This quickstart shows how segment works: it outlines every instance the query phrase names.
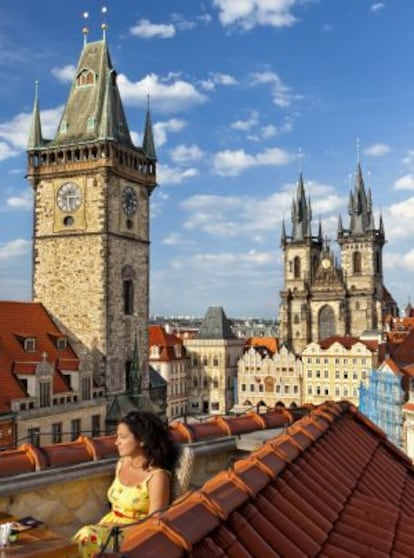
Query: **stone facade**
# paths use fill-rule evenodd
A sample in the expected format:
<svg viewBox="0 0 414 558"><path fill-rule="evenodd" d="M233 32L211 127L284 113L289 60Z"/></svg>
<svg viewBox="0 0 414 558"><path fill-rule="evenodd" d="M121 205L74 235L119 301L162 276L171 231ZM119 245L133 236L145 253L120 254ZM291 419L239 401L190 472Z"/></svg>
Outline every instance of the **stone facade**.
<svg viewBox="0 0 414 558"><path fill-rule="evenodd" d="M243 352L244 340L240 339L227 340L203 339L189 339L184 341L190 360L191 373L189 391L189 413L216 414L225 414L234 406L234 385L237 372L237 363Z"/></svg>
<svg viewBox="0 0 414 558"><path fill-rule="evenodd" d="M365 330L382 329L386 316L398 314L397 306L383 284L382 251L385 240L382 218L380 218L379 227L375 228L370 191L366 192L361 169L358 164L354 190L351 194L349 206L350 226L346 230L339 219L337 240L340 251L340 263L328 242L323 236L321 223L317 235L313 233L310 199L306 198L303 178L301 174L292 207L292 230L289 236L283 224L281 245L283 250L284 284L281 292L280 321L280 338L298 354L309 344L334 335L359 337Z"/></svg>
<svg viewBox="0 0 414 558"><path fill-rule="evenodd" d="M114 76L105 41L84 47L75 78L56 138L50 142L41 137L38 106L35 105L29 148L28 176L35 193L34 222L33 299L42 302L69 338L78 355L92 368L95 382L106 387L110 395L125 391L127 371L133 356L135 337L137 337L143 390L148 389L148 339L147 324L149 309L149 196L156 183L155 155L149 147L151 130L147 125L144 140L147 151L132 146L116 83L107 76ZM81 82L85 67L91 72L91 85Z"/></svg>

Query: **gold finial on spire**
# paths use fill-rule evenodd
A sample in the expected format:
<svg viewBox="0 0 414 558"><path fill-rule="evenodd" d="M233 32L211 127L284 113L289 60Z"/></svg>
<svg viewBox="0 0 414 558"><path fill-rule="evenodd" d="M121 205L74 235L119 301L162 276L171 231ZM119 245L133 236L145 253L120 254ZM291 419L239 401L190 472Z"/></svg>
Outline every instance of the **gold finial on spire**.
<svg viewBox="0 0 414 558"><path fill-rule="evenodd" d="M84 26L82 30L84 37L84 46L87 42L87 38L89 31L88 27L86 26ZM87 20L89 16L89 12L85 11L83 14L83 18L86 20Z"/></svg>
<svg viewBox="0 0 414 558"><path fill-rule="evenodd" d="M105 21L101 24L101 28L103 33L103 40L106 41L106 32L108 28L108 26L106 22ZM107 8L106 6L102 6L101 11L104 17L107 12Z"/></svg>

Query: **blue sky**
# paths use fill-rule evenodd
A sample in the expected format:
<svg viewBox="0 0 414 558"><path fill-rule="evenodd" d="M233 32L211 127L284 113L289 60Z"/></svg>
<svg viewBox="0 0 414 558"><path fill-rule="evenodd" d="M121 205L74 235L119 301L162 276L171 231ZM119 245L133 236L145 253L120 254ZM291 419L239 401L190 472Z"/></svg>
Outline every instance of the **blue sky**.
<svg viewBox="0 0 414 558"><path fill-rule="evenodd" d="M339 212L348 226L347 204L357 160L357 137L360 143L359 155L366 183L372 190L376 216L383 215L387 240L384 250L385 284L402 307L414 293L411 280L414 263L414 81L412 54L414 50L414 2L410 0L185 0L82 0L13 0L0 6L0 299L30 300L31 276L32 194L25 177L27 132L33 104L35 80L39 80L43 130L46 138L54 135L82 47L82 27L87 23L90 41L101 39L101 22L108 22L107 37L133 139L141 144L147 92L150 96L158 159L158 183L151 202L151 313L202 316L210 305L222 305L229 317L277 316L282 279L280 233L283 216L289 224L291 201L301 164L312 203L315 233L321 217L324 233L334 240Z"/></svg>

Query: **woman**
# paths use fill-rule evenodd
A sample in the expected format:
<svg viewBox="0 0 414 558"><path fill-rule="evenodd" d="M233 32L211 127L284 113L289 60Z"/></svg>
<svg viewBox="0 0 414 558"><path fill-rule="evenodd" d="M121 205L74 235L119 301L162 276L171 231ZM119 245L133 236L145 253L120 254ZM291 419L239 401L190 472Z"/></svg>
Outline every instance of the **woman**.
<svg viewBox="0 0 414 558"><path fill-rule="evenodd" d="M108 491L108 499L111 504L111 511L102 518L97 525L87 525L80 529L73 538L79 542L80 551L83 558L91 558L100 551L107 542L114 526L133 523L166 506L170 502L171 482L171 472L177 457L177 449L169 433L168 428L157 416L147 412L131 412L118 422L117 430L116 445L120 458L117 464L115 478ZM113 547L112 540L108 547Z"/></svg>

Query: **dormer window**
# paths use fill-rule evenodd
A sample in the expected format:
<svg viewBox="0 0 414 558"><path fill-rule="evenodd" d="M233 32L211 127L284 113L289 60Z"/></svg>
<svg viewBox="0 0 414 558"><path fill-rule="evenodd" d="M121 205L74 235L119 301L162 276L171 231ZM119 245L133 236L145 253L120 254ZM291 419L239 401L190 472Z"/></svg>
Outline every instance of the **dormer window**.
<svg viewBox="0 0 414 558"><path fill-rule="evenodd" d="M36 342L35 338L25 338L24 341L24 350L27 352L32 352L36 351Z"/></svg>
<svg viewBox="0 0 414 558"><path fill-rule="evenodd" d="M62 351L67 349L67 338L63 337L57 339L56 344L58 350Z"/></svg>
<svg viewBox="0 0 414 558"><path fill-rule="evenodd" d="M153 358L159 358L159 347L156 345L154 345L150 347L150 357Z"/></svg>
<svg viewBox="0 0 414 558"><path fill-rule="evenodd" d="M95 127L96 121L94 117L88 117L87 122L87 129L89 130L93 130Z"/></svg>
<svg viewBox="0 0 414 558"><path fill-rule="evenodd" d="M80 86L87 86L92 85L94 84L96 80L96 76L94 72L89 69L85 69L80 72L80 73L77 78L77 85Z"/></svg>

